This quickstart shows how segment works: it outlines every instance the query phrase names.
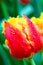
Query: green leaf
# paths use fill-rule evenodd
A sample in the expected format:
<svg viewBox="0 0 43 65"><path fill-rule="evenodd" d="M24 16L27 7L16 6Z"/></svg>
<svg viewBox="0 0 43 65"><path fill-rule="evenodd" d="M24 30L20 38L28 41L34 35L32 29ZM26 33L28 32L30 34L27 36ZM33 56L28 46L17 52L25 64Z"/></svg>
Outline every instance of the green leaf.
<svg viewBox="0 0 43 65"><path fill-rule="evenodd" d="M5 65L11 65L6 53L4 50L2 45L0 43L0 54L3 60L4 64ZM2 62L1 61L1 63L2 63Z"/></svg>

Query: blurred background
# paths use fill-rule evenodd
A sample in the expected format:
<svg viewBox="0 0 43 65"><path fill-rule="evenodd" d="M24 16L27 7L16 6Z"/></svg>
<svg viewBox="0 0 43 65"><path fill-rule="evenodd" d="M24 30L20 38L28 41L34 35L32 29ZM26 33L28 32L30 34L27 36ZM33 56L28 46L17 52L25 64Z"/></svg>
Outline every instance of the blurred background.
<svg viewBox="0 0 43 65"><path fill-rule="evenodd" d="M12 57L9 52L9 50L5 44L5 38L4 35L2 34L2 27L1 24L3 20L7 20L9 17L17 17L19 15L21 18L23 13L24 14L30 18L34 16L36 17L39 17L41 12L43 12L43 0L29 0L29 1L27 1L27 3L22 1L22 0L0 0L0 65L43 65L43 51L38 52L37 54L33 56L31 59L29 58L29 59L18 60ZM21 1L22 1L22 2Z"/></svg>

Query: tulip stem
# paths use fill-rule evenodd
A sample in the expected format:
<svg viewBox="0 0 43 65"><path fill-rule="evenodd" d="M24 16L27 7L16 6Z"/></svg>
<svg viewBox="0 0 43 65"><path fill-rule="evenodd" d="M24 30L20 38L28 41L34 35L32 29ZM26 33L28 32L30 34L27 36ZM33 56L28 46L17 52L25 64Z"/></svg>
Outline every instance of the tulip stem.
<svg viewBox="0 0 43 65"><path fill-rule="evenodd" d="M30 64L32 65L36 65L35 61L31 58L30 59Z"/></svg>
<svg viewBox="0 0 43 65"><path fill-rule="evenodd" d="M29 60L27 59L23 59L23 64L25 65L29 65Z"/></svg>
<svg viewBox="0 0 43 65"><path fill-rule="evenodd" d="M24 64L25 65L27 65L25 60L23 60Z"/></svg>
<svg viewBox="0 0 43 65"><path fill-rule="evenodd" d="M34 62L33 58L29 58L27 59L23 59L24 65L36 65L35 60Z"/></svg>
<svg viewBox="0 0 43 65"><path fill-rule="evenodd" d="M43 50L41 50L41 64L43 65Z"/></svg>

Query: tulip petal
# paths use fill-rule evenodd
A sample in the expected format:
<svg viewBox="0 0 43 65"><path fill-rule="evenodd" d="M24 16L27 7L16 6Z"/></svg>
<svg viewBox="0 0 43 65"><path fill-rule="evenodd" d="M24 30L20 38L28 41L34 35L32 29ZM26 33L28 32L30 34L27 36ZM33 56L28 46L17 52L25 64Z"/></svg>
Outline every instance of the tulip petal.
<svg viewBox="0 0 43 65"><path fill-rule="evenodd" d="M27 57L31 55L31 45L27 43L26 39L17 28L13 28L9 23L5 22L5 26L6 28L4 32L7 32L4 34L8 41L8 44L7 42L9 49L10 47L10 51L12 55L16 58L22 58Z"/></svg>
<svg viewBox="0 0 43 65"><path fill-rule="evenodd" d="M33 43L31 43L32 48L34 52L38 52L38 49L39 51L42 47L42 45L39 33L38 32L34 25L30 19L24 15L23 16L27 22L29 31L30 32L31 40L35 42Z"/></svg>

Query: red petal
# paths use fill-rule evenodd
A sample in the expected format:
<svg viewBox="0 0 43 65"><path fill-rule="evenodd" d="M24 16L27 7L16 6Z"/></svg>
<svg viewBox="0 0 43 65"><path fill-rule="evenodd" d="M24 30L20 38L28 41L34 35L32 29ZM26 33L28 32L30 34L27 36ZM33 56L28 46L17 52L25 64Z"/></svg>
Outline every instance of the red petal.
<svg viewBox="0 0 43 65"><path fill-rule="evenodd" d="M6 31L5 29L5 32L7 33L4 34L8 41L9 42L8 45L11 51L11 54L16 58L22 58L27 57L31 55L31 49L30 44L28 44L25 38L24 36L23 38L23 36L19 30L15 28L12 27L9 23L5 22Z"/></svg>
<svg viewBox="0 0 43 65"><path fill-rule="evenodd" d="M33 43L31 43L32 49L34 52L38 52L42 47L42 44L39 33L38 32L34 25L30 19L24 15L22 16L26 19L28 26L31 38L32 41L34 41L34 45Z"/></svg>

